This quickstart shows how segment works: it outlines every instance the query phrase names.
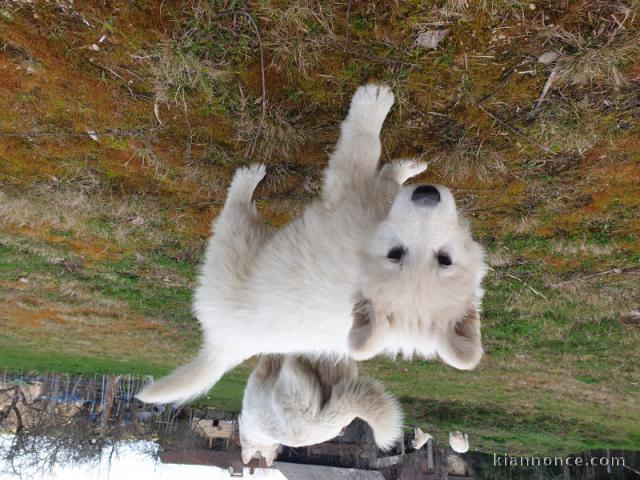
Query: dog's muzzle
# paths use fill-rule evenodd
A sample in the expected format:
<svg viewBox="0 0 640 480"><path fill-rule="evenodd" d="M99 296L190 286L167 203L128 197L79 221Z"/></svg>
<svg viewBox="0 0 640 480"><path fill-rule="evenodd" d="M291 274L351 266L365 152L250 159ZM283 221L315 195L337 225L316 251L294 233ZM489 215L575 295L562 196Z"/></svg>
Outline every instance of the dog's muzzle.
<svg viewBox="0 0 640 480"><path fill-rule="evenodd" d="M440 202L441 198L440 193L437 188L431 185L421 185L414 190L412 194L411 200L419 205L424 206L434 206Z"/></svg>

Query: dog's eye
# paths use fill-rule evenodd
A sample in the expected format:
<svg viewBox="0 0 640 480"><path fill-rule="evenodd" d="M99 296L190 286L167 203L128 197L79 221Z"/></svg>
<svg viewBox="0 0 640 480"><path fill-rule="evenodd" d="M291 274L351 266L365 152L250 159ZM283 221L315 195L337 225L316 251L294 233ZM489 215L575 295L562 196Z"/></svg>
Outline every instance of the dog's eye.
<svg viewBox="0 0 640 480"><path fill-rule="evenodd" d="M441 267L447 267L451 265L452 263L451 257L447 254L445 253L439 253L438 252L437 257L438 262Z"/></svg>
<svg viewBox="0 0 640 480"><path fill-rule="evenodd" d="M392 247L387 254L387 258L395 262L399 262L401 260L405 253L405 249L402 247Z"/></svg>

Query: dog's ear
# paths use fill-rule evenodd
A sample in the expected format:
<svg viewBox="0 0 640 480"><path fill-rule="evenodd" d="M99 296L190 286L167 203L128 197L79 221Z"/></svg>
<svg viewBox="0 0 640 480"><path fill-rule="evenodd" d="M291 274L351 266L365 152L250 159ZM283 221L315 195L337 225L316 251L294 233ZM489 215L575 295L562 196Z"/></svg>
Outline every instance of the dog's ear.
<svg viewBox="0 0 640 480"><path fill-rule="evenodd" d="M373 308L370 300L366 298L360 293L353 307L352 312L353 323L349 335L349 345L350 349L358 350L362 348L371 334L373 322Z"/></svg>
<svg viewBox="0 0 640 480"><path fill-rule="evenodd" d="M353 323L348 337L349 355L356 360L365 360L374 356L383 349L381 343L383 336L383 331L388 323L388 320L378 318L371 300L364 297L363 293L359 293L353 308L352 313Z"/></svg>
<svg viewBox="0 0 640 480"><path fill-rule="evenodd" d="M458 369L469 370L475 368L479 362L483 354L481 339L480 325L481 323L478 309L475 305L471 305L461 319L449 326L445 332L437 348L438 353L443 360L450 365Z"/></svg>

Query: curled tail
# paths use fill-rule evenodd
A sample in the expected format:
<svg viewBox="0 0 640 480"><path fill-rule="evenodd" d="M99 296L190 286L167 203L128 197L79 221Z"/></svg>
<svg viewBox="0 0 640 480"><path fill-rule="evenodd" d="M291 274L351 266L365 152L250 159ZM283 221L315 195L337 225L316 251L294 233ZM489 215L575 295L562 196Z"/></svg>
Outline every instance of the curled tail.
<svg viewBox="0 0 640 480"><path fill-rule="evenodd" d="M202 351L192 362L177 369L169 375L144 387L135 397L146 403L171 403L182 404L203 394L216 384L225 373L240 362L223 362L220 352Z"/></svg>
<svg viewBox="0 0 640 480"><path fill-rule="evenodd" d="M349 412L352 416L360 418L369 424L373 431L375 442L381 450L390 450L402 436L403 428L403 414L398 400L386 391L381 383L365 377L361 377L351 381L338 383L334 388L327 409L328 411L339 412Z"/></svg>

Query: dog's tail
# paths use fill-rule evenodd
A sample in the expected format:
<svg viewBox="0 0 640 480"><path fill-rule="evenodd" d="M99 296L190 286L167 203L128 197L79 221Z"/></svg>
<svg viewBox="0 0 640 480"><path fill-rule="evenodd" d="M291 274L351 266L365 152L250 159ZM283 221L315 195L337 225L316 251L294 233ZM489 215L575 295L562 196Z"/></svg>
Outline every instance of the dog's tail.
<svg viewBox="0 0 640 480"><path fill-rule="evenodd" d="M361 377L352 381L340 382L334 386L327 410L337 412L349 412L354 417L359 417L370 425L373 431L375 441L379 448L386 450L391 449L402 436L403 428L403 414L398 400L386 391L381 383L365 377Z"/></svg>
<svg viewBox="0 0 640 480"><path fill-rule="evenodd" d="M146 403L169 403L182 404L204 393L214 386L224 374L239 362L230 363L221 361L223 357L220 353L203 350L192 362L177 369L169 375L144 387L135 397Z"/></svg>

